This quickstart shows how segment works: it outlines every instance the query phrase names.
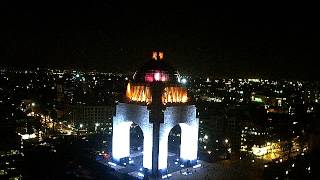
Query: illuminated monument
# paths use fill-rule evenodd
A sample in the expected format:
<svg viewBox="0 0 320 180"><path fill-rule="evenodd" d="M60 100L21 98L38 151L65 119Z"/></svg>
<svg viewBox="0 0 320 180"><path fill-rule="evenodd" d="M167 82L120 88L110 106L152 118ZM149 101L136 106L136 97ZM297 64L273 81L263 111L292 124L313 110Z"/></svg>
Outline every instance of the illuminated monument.
<svg viewBox="0 0 320 180"><path fill-rule="evenodd" d="M143 146L143 167L149 171L153 175L158 175L167 169L168 145L168 138L170 130L176 125L181 126L181 136L180 159L184 162L190 165L195 164L197 159L198 139L198 133L199 121L196 117L196 109L195 105L190 105L188 102L187 90L180 85L180 77L177 71L170 66L164 59L162 52L154 52L152 60L148 61L140 70L134 74L133 81L128 83L126 91L126 102L118 103L116 107L116 114L113 119L113 128L112 151L113 159L119 162L128 159L130 152L130 127L133 122L141 128L144 137Z"/></svg>

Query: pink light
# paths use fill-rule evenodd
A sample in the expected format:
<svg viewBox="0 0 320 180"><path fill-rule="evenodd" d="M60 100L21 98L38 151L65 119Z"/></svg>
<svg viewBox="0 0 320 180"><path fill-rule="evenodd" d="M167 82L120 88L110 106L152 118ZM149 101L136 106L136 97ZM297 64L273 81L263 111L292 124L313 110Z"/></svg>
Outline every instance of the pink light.
<svg viewBox="0 0 320 180"><path fill-rule="evenodd" d="M168 80L169 79L167 74L164 74L166 73L159 71L155 71L157 72L150 73L146 73L145 77L145 81L148 82L160 81L164 82Z"/></svg>
<svg viewBox="0 0 320 180"><path fill-rule="evenodd" d="M162 82L167 81L167 77L164 75L162 75L161 80Z"/></svg>
<svg viewBox="0 0 320 180"><path fill-rule="evenodd" d="M147 73L145 76L145 81L148 82L153 82L154 80L153 73Z"/></svg>
<svg viewBox="0 0 320 180"><path fill-rule="evenodd" d="M154 75L154 80L156 81L160 81L161 78L161 74L158 72L157 71Z"/></svg>

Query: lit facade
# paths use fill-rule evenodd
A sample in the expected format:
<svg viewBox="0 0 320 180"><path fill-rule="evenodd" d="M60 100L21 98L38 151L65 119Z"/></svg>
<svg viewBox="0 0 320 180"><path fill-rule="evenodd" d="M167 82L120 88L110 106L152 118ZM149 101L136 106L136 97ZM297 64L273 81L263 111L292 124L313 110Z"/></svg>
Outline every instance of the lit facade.
<svg viewBox="0 0 320 180"><path fill-rule="evenodd" d="M148 104L151 104L152 100L151 89L150 91L150 86L138 84L128 83L126 92L126 96L130 101L139 102L144 102ZM161 98L164 105L168 103L186 103L188 100L187 94L187 90L185 88L177 86L170 86L164 88Z"/></svg>
<svg viewBox="0 0 320 180"><path fill-rule="evenodd" d="M168 147L168 138L170 130L178 124L181 128L181 140L180 159L190 165L195 164L197 159L198 135L199 121L196 117L196 107L188 102L187 90L179 84L179 74L163 60L163 53L154 52L152 61L146 63L134 76L134 80L127 85L126 96L126 102L118 103L116 107L116 114L113 119L113 133L112 154L114 160L120 162L124 159L128 158L130 154L130 127L133 122L141 128L144 137L143 146L143 167L149 170L153 175L158 175L163 171L167 169Z"/></svg>
<svg viewBox="0 0 320 180"><path fill-rule="evenodd" d="M67 107L70 114L71 115L69 120L70 120L71 124L72 122L78 129L80 124L83 124L83 129L94 130L96 126L96 123L99 123L99 126L102 127L111 128L111 120L114 113L114 107L108 106L102 106L78 105L71 105Z"/></svg>

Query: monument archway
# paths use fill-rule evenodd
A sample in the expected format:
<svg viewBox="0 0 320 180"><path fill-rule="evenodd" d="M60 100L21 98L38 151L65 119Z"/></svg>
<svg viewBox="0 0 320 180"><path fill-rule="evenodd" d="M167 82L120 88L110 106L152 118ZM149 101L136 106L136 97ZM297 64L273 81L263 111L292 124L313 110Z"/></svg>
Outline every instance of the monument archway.
<svg viewBox="0 0 320 180"><path fill-rule="evenodd" d="M113 142L112 153L115 161L120 161L124 158L129 157L130 153L130 126L132 122L136 123L141 129L144 137L143 144L143 167L151 171L146 171L154 176L158 176L166 172L167 167L168 145L168 136L171 129L178 124L181 128L181 138L180 159L190 165L196 162L197 158L199 121L196 115L196 109L195 105L191 105L192 101L188 97L187 89L180 81L180 76L177 70L164 60L163 52L154 52L151 61L146 62L134 75L133 80L127 84L126 95L123 102L117 104L116 109L116 114L113 119Z"/></svg>

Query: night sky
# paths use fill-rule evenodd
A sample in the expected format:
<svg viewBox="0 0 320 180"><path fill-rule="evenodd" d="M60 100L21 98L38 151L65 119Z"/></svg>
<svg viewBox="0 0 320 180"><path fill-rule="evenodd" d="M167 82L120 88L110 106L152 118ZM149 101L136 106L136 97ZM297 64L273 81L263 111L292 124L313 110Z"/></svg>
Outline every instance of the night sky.
<svg viewBox="0 0 320 180"><path fill-rule="evenodd" d="M74 68L84 70L113 71L125 72L134 70L147 60L151 50L161 50L165 52L166 59L176 66L182 74L188 74L213 75L217 77L248 77L318 79L317 75L319 55L318 26L318 10L310 6L286 4L284 7L277 4L260 4L255 6L208 4L201 2L174 4L162 1L152 4L136 4L110 0L97 3L72 1L62 3L45 1L41 3L26 1L22 3L1 3L0 8L1 19L0 32L0 65L5 66L28 67L41 67Z"/></svg>

